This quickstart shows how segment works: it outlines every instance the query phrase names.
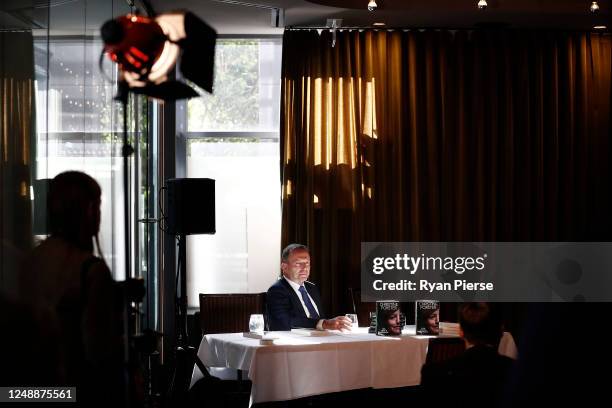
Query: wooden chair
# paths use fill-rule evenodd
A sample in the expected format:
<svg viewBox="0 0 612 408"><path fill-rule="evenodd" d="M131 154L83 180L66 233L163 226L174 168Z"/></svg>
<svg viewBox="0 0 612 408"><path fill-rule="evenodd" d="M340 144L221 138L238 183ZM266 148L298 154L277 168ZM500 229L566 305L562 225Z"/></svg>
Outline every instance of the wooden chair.
<svg viewBox="0 0 612 408"><path fill-rule="evenodd" d="M199 294L200 308L200 326L202 335L220 333L227 333L244 332L249 331L249 319L251 314L265 314L266 306L266 293L258 293L254 294ZM245 392L249 386L248 382L243 380L243 375L242 370L237 370L238 388L239 392Z"/></svg>
<svg viewBox="0 0 612 408"><path fill-rule="evenodd" d="M200 306L200 324L203 335L218 333L226 333L243 332L248 331L249 318L251 314L265 314L265 301L266 293L258 293L254 294L199 294Z"/></svg>

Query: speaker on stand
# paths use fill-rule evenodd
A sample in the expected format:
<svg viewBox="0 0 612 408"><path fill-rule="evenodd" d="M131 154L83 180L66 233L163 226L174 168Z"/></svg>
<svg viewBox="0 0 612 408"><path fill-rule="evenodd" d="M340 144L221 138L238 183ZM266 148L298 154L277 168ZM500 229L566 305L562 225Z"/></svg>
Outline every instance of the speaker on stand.
<svg viewBox="0 0 612 408"><path fill-rule="evenodd" d="M207 234L212 234L216 233L215 210L215 180L204 178L167 179L166 184L168 207L166 217L167 232L177 237L179 250L177 286L175 300L175 321L176 325L175 366L174 371L168 392L170 406L179 406L186 403L194 362L205 377L210 376L204 365L198 357L195 349L189 346L187 330L187 303L186 254L186 235Z"/></svg>
<svg viewBox="0 0 612 408"><path fill-rule="evenodd" d="M206 178L175 178L166 181L166 186L168 198L168 212L166 213L168 230L172 235L178 235L214 234L216 232L215 217L215 180Z"/></svg>

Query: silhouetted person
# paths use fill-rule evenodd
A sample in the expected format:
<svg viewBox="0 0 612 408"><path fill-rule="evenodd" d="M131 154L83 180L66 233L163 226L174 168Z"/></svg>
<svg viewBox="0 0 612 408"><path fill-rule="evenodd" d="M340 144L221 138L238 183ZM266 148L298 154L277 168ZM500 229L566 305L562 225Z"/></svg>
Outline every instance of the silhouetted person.
<svg viewBox="0 0 612 408"><path fill-rule="evenodd" d="M55 333L48 331L48 327L42 324L36 317L31 308L1 292L0 294L0 327L3 333L0 337L0 386L49 386L56 385L58 381L58 354L56 349L57 343L49 340L55 338ZM42 343L40 339L46 339Z"/></svg>
<svg viewBox="0 0 612 408"><path fill-rule="evenodd" d="M58 175L51 182L48 194L48 217L50 237L36 247L26 261L20 277L21 299L33 307L37 314L44 317L48 330L56 332L59 346L59 383L77 387L77 398L83 406L116 406L120 400L121 368L121 329L118 291L107 266L101 258L94 256L94 240L99 254L98 235L100 223L100 209L101 189L93 178L81 172L70 171Z"/></svg>
<svg viewBox="0 0 612 408"><path fill-rule="evenodd" d="M497 346L502 335L502 324L496 313L492 313L490 306L485 303L465 303L460 306L459 319L461 334L466 344L466 350L462 355L442 362L423 365L421 382L424 399L428 406L447 406L495 407L500 405L503 391L513 364L513 360L498 353Z"/></svg>
<svg viewBox="0 0 612 408"><path fill-rule="evenodd" d="M520 358L511 378L510 385L505 397L506 401L505 407L522 407L535 404L558 407L565 406L577 407L606 405L610 384L610 376L606 371L612 362L612 352L609 345L607 325L612 313L612 303L531 303L526 320L526 324L518 346Z"/></svg>

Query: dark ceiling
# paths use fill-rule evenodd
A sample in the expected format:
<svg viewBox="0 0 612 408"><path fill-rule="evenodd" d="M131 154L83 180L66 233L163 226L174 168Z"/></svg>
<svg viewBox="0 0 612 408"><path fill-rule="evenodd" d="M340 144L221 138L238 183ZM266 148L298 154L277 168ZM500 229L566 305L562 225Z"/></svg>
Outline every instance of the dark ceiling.
<svg viewBox="0 0 612 408"><path fill-rule="evenodd" d="M488 6L483 10L478 9L476 0L378 0L376 12L367 12L368 0L306 0L310 3L347 9L342 13L345 17L343 23L347 25L367 25L376 21L385 22L387 26L434 27L472 27L482 25L495 25L515 27L588 29L610 18L610 0L598 1L601 10L595 14L589 11L592 1L584 0L487 0Z"/></svg>
<svg viewBox="0 0 612 408"><path fill-rule="evenodd" d="M482 26L497 26L589 30L596 24L609 24L612 0L599 0L600 11L595 15L589 11L590 0L488 0L487 10L477 9L477 0L378 0L378 9L374 12L367 11L367 0L159 0L149 0L157 12L181 8L191 10L218 30L219 34L282 34L283 26L325 26L328 18L342 19L342 27L365 27L377 22L383 22L389 27L439 27L456 28ZM60 35L74 31L96 31L109 15L127 7L127 0L0 0L0 29L31 28L45 28L50 17L50 27ZM271 23L272 8L278 8L284 15L284 24L275 28ZM83 15L86 15L86 27L83 27Z"/></svg>

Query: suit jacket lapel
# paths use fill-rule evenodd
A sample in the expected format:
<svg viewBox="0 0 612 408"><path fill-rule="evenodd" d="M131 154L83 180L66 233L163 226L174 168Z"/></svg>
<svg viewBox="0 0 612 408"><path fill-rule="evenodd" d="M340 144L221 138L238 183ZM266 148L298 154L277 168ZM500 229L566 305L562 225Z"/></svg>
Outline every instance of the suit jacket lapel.
<svg viewBox="0 0 612 408"><path fill-rule="evenodd" d="M281 277L281 282L289 292L293 303L293 307L297 310L299 310L302 317L307 317L301 302L301 299L299 299L298 295L284 277Z"/></svg>

